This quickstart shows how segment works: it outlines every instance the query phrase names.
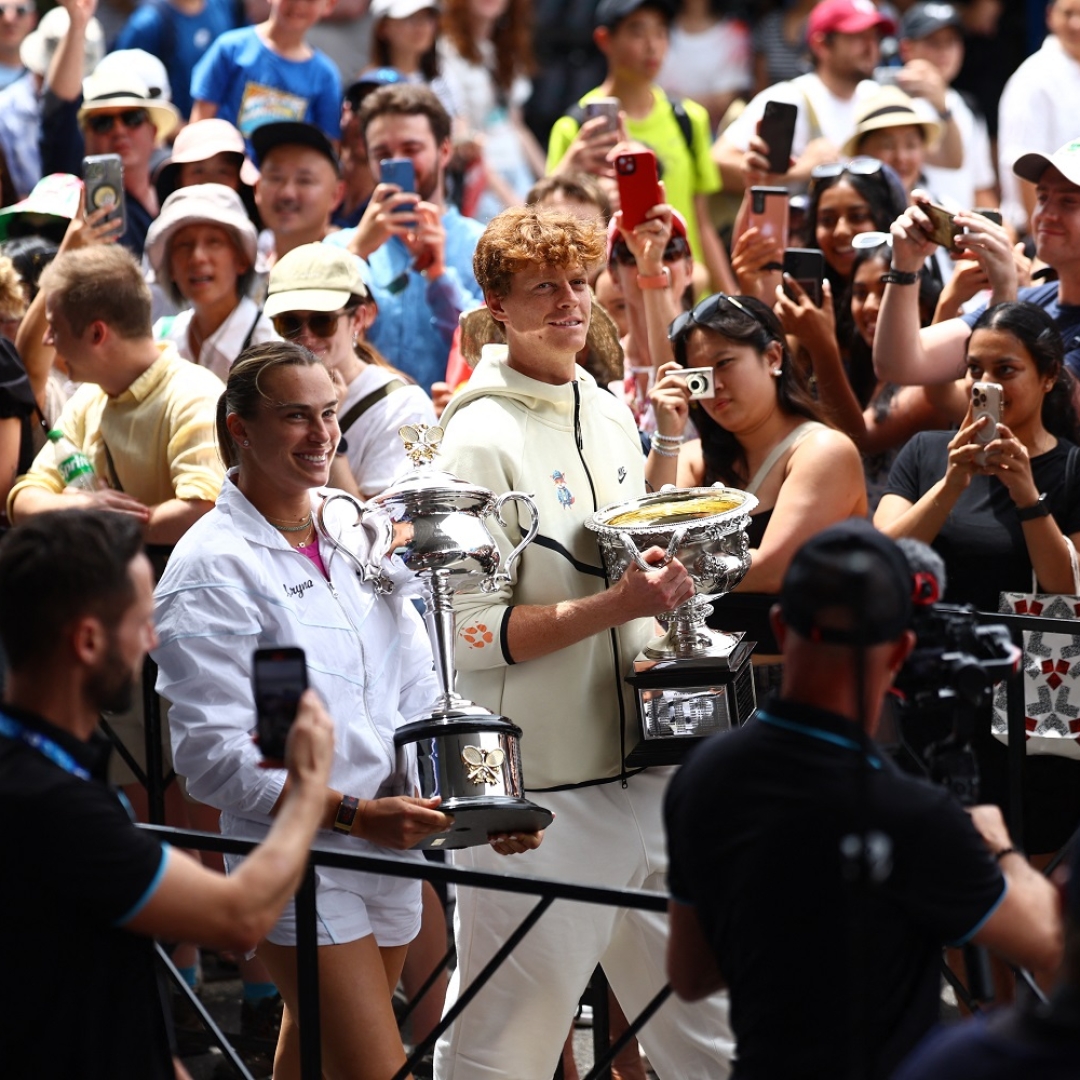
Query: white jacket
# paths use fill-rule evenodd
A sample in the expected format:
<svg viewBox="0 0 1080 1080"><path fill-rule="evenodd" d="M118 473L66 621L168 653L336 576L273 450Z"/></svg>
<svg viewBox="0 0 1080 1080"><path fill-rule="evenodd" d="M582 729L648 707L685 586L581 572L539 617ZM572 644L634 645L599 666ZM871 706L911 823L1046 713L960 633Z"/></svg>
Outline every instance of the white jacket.
<svg viewBox="0 0 1080 1080"><path fill-rule="evenodd" d="M305 650L310 685L321 695L335 724L335 754L329 784L344 793L367 799L411 788L411 777L395 777L394 730L425 711L438 694L430 645L419 616L409 600L381 597L320 537L320 552L332 580L327 581L304 555L293 549L228 479L213 511L201 518L178 543L156 592L158 691L172 704L169 715L175 765L193 797L222 810L222 833L254 839L266 833L286 772L259 768L260 754L251 738L255 717L251 680L252 653L262 647L298 646ZM328 507L327 522L335 536L354 522L355 513L340 501ZM319 834L319 845L346 848L361 842L326 831ZM312 491L312 506L317 508L325 492Z"/></svg>
<svg viewBox="0 0 1080 1080"><path fill-rule="evenodd" d="M486 707L504 713L524 730L521 747L525 783L532 790L608 780L621 776L623 756L641 739L633 695L623 681L637 655L654 632L653 619L637 619L540 658L515 665L505 646L505 623L514 604L551 604L598 594L610 587L595 535L583 524L594 510L645 494L644 461L640 439L629 409L578 367L575 382L555 386L529 378L505 364L506 347L488 345L469 382L453 397L441 419L447 430L437 465L499 494L512 489L533 494L539 511L539 534L518 562L513 583L493 593L468 592L456 595L459 691ZM493 517L486 520L504 559L521 537L522 512L511 502L503 511L510 526L503 531Z"/></svg>

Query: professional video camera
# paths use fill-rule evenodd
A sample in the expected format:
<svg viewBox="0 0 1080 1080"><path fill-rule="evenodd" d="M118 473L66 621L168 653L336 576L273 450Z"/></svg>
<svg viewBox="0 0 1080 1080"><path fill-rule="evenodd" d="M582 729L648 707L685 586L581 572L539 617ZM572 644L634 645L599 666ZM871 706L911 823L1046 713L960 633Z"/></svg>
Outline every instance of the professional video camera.
<svg viewBox="0 0 1080 1080"><path fill-rule="evenodd" d="M1020 661L1021 652L1013 643L1006 625L980 623L974 606L936 603L944 587L944 564L927 545L905 540L900 543L914 571L916 603L913 623L917 644L894 684L901 698L900 724L906 745L924 764L931 778L951 790L966 806L978 802L979 777L971 742L978 721L988 724L994 683L1008 678Z"/></svg>

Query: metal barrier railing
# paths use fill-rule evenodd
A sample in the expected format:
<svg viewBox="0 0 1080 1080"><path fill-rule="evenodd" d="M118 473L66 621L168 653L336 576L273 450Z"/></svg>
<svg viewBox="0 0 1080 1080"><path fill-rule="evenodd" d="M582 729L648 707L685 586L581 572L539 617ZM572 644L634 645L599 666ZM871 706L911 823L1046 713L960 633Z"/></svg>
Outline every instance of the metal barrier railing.
<svg viewBox="0 0 1080 1080"><path fill-rule="evenodd" d="M303 1033L319 1032L319 1002L315 891L315 867L324 866L399 877L416 878L540 897L539 901L469 986L462 989L458 1000L426 1038L415 1046L406 1063L391 1080L404 1080L540 918L557 899L660 912L667 911L667 895L644 890L607 888L536 878L491 873L425 861L408 860L390 855L351 854L317 848L312 849L309 863L296 898L297 949L301 1075L304 1080L321 1080L321 1049L319 1040ZM257 847L256 843L158 825L141 825L142 829L177 847L242 855ZM627 1031L610 1047L605 1043L596 1048L594 1066L583 1080L602 1080L609 1075L612 1060L671 994L666 985L628 1026ZM209 1033L241 1077L252 1079L231 1045L168 959L164 958L173 981L187 991L187 996L207 1025Z"/></svg>
<svg viewBox="0 0 1080 1080"><path fill-rule="evenodd" d="M358 855L315 849L297 897L299 1015L297 1019L301 1034L301 1075L306 1080L321 1078L321 1049L318 1039L303 1038L303 1031L319 1031L319 1006L315 918L315 866L321 865L536 895L540 896L536 906L426 1039L417 1045L394 1080L403 1080L556 899L665 911L668 897L656 893L570 884L542 879L492 874L435 863L408 861L388 856ZM176 774L163 775L159 700L153 690L157 666L147 657L143 683L146 730L147 769L138 778L147 788L152 825L142 827L181 847L242 854L255 845L206 833L164 827L164 791ZM1026 742L1022 672L1017 670L1008 681L1008 774L1010 801L1008 823L1011 835L1018 840L1023 836L1023 801ZM583 1080L603 1080L610 1075L610 1063L671 993L666 986L612 1047L598 1038L595 1065ZM981 623L1003 623L1021 648L1023 632L1070 633L1070 621L980 611L976 617ZM189 989L189 996L239 1076L251 1080L237 1054ZM183 983L169 962L174 981Z"/></svg>

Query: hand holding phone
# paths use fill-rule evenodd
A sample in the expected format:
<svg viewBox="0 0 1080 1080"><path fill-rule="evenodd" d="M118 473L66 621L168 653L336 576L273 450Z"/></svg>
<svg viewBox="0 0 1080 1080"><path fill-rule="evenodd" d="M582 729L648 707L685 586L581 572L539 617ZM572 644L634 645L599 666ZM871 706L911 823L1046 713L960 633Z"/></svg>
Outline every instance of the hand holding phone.
<svg viewBox="0 0 1080 1080"><path fill-rule="evenodd" d="M618 134L618 123L621 104L618 98L606 97L592 100L584 105L584 116L586 122L599 116L605 118L605 124L597 129L597 134Z"/></svg>
<svg viewBox="0 0 1080 1080"><path fill-rule="evenodd" d="M747 221L749 227L756 227L763 239L774 240L780 252L787 248L789 235L789 196L786 188L761 186L751 186L750 191L750 207ZM780 263L768 263L764 269L780 269Z"/></svg>
<svg viewBox="0 0 1080 1080"><path fill-rule="evenodd" d="M300 697L308 685L305 654L302 649L294 647L258 649L253 655L252 676L256 710L258 743L263 759L283 762L288 734L295 718Z"/></svg>

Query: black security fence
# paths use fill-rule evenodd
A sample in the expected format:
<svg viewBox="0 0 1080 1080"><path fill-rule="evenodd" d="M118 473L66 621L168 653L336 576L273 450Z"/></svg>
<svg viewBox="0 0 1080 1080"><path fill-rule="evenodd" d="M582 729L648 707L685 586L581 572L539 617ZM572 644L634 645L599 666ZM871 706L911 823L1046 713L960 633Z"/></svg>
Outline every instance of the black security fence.
<svg viewBox="0 0 1080 1080"><path fill-rule="evenodd" d="M321 1078L320 1041L302 1033L319 1031L318 960L316 942L315 866L328 866L537 896L537 904L469 987L464 987L457 1001L427 1038L415 1046L405 1065L392 1080L403 1080L418 1063L557 899L665 912L668 897L649 891L603 888L483 872L438 863L409 861L391 856L348 854L315 848L297 898L298 954L302 1075L307 1080ZM147 766L143 770L117 739L118 750L147 790L152 824L143 827L178 847L226 853L246 853L254 844L206 833L164 827L165 788L175 780L175 773L165 773L162 753L160 702L155 692L156 666L147 658L143 682ZM1008 775L1010 798L1009 828L1013 837L1022 837L1026 734L1022 670L1017 669L1008 679ZM594 998L594 1026L595 1064L584 1080L609 1079L611 1062L671 994L666 985L613 1045L608 1034L606 986L598 969ZM237 1051L178 973L165 952L159 948L160 957L176 985L203 1020L210 1039L216 1042L238 1076L252 1080ZM976 612L974 622L978 625L1003 624L1018 647L1022 647L1023 632L1070 633L1076 624L1066 620ZM945 972L961 1000L977 1011L978 1001L952 972ZM1075 834L1051 865L1051 870L1077 841ZM1026 971L1017 973L1037 993ZM432 979L450 962L449 954Z"/></svg>

